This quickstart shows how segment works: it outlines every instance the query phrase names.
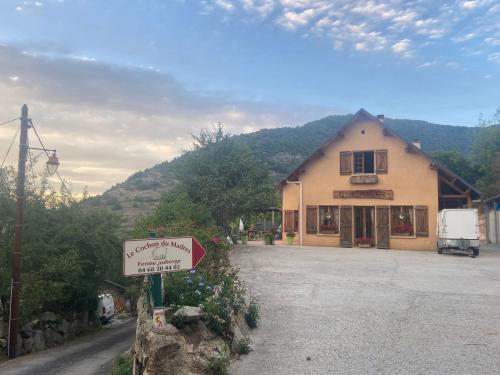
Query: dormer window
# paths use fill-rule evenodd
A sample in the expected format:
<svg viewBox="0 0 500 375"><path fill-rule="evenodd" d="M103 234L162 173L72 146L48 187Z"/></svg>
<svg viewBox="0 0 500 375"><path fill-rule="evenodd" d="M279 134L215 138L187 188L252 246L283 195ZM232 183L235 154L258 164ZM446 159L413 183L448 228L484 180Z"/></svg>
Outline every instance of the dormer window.
<svg viewBox="0 0 500 375"><path fill-rule="evenodd" d="M359 152L353 152L354 162L354 174L374 174L374 151L361 151Z"/></svg>

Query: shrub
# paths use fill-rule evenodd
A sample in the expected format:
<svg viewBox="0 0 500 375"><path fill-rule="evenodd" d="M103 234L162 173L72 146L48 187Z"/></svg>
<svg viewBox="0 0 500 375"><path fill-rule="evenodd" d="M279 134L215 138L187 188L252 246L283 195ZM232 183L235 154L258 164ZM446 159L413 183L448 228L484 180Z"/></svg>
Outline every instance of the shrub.
<svg viewBox="0 0 500 375"><path fill-rule="evenodd" d="M260 306L257 302L255 298L252 298L249 303L245 315L245 319L249 327L253 329L257 327L258 325L258 321L260 317Z"/></svg>
<svg viewBox="0 0 500 375"><path fill-rule="evenodd" d="M228 372L228 370L230 363L228 356L223 354L224 355L216 356L212 357L209 361L209 365L208 366L209 370L212 375L226 375Z"/></svg>
<svg viewBox="0 0 500 375"><path fill-rule="evenodd" d="M111 375L131 375L133 371L133 360L134 360L132 355L128 353L123 353L125 354L121 354L115 362L114 366L111 372Z"/></svg>
<svg viewBox="0 0 500 375"><path fill-rule="evenodd" d="M185 315L181 314L180 315L176 315L172 316L171 323L173 325L177 328L180 329L185 326L187 322L187 318Z"/></svg>
<svg viewBox="0 0 500 375"><path fill-rule="evenodd" d="M237 352L240 354L248 354L250 351L250 339L247 337L243 337L239 340L238 341L236 347Z"/></svg>

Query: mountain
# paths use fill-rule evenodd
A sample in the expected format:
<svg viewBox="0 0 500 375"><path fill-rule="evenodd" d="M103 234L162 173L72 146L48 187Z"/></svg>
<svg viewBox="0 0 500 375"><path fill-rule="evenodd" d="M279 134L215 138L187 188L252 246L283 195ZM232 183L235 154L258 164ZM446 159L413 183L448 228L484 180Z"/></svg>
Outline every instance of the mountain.
<svg viewBox="0 0 500 375"><path fill-rule="evenodd" d="M233 141L246 145L254 152L264 168L268 169L276 182L288 175L291 171L316 149L335 133L353 115L335 115L307 123L301 126L263 129L253 133L232 136ZM175 170L183 166L183 155L169 162L164 162L146 170L135 173L122 183L116 185L101 195L88 200L84 203L88 205L107 206L123 216L126 227L130 227L138 216L150 213L155 207L163 192L167 191L175 185ZM456 150L466 155L470 154L473 141L480 129L476 127L441 125L418 120L396 119L385 118L385 125L410 143L414 139L420 139L423 150L429 153L436 151Z"/></svg>

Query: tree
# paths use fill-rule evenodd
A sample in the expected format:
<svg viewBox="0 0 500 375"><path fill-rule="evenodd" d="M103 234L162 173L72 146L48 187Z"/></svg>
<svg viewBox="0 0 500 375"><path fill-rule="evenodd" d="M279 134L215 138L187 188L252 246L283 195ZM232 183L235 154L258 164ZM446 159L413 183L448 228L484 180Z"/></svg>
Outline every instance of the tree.
<svg viewBox="0 0 500 375"><path fill-rule="evenodd" d="M441 163L455 173L469 182L474 185L476 184L477 180L483 176L483 172L478 166L473 164L471 160L458 151L453 150L451 151L440 151L432 153L432 157Z"/></svg>
<svg viewBox="0 0 500 375"><path fill-rule="evenodd" d="M492 125L481 128L474 141L472 151L472 160L479 170L479 177L477 183L478 187L486 197L500 193L500 184L498 166L498 161L500 157L500 125Z"/></svg>
<svg viewBox="0 0 500 375"><path fill-rule="evenodd" d="M57 192L50 189L43 183L41 187L35 187L32 181L28 181L26 194L25 225L23 236L22 290L21 295L23 319L29 319L46 310L63 313L67 311L93 311L97 303L97 294L103 280L108 278L115 279L121 274L121 247L117 233L119 222L116 217L107 210L101 209L83 209L64 192ZM10 285L10 257L13 249L15 216L15 179L13 170L0 170L0 297L4 300L8 300Z"/></svg>
<svg viewBox="0 0 500 375"><path fill-rule="evenodd" d="M248 215L258 209L277 204L277 193L268 174L267 168L260 166L250 149L244 145L236 143L231 136L223 132L223 128L220 124L210 130L202 130L199 136L195 136L194 151L184 153L183 164L178 170L177 176L184 190L193 202L207 210L217 225L225 228L231 220L238 217Z"/></svg>

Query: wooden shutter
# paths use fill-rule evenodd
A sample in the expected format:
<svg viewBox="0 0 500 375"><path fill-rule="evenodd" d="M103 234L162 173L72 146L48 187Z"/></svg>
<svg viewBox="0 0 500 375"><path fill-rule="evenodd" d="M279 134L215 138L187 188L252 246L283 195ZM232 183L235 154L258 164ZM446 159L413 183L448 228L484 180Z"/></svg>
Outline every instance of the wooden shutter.
<svg viewBox="0 0 500 375"><path fill-rule="evenodd" d="M285 232L293 232L294 230L294 224L295 220L294 215L294 211L292 210L287 210L285 211L284 220L284 226Z"/></svg>
<svg viewBox="0 0 500 375"><path fill-rule="evenodd" d="M306 230L307 234L317 234L318 230L318 216L317 214L318 210L317 206L307 206L306 225Z"/></svg>
<svg viewBox="0 0 500 375"><path fill-rule="evenodd" d="M428 210L427 206L416 206L415 209L415 219L416 237L427 237L429 236L428 229Z"/></svg>
<svg viewBox="0 0 500 375"><path fill-rule="evenodd" d="M389 206L377 206L376 209L377 236L377 248L385 249L389 248Z"/></svg>
<svg viewBox="0 0 500 375"><path fill-rule="evenodd" d="M375 154L376 158L376 173L379 174L384 174L388 173L388 155L387 150L376 150Z"/></svg>
<svg viewBox="0 0 500 375"><path fill-rule="evenodd" d="M341 247L353 247L352 222L352 206L340 206L340 243Z"/></svg>
<svg viewBox="0 0 500 375"><path fill-rule="evenodd" d="M340 174L343 175L351 175L352 173L352 152L340 152Z"/></svg>

